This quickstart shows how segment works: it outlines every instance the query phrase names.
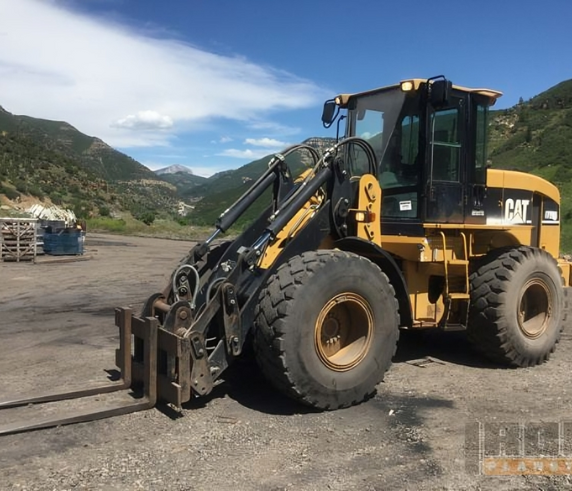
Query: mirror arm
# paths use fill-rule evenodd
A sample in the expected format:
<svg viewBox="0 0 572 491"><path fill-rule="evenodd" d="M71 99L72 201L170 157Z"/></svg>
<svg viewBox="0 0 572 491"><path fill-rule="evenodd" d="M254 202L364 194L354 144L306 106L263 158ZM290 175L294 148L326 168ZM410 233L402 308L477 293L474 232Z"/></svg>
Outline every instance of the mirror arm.
<svg viewBox="0 0 572 491"><path fill-rule="evenodd" d="M340 124L343 120L347 118L347 116L345 115L341 115L337 122L336 139L336 143L340 142L339 141L340 129Z"/></svg>

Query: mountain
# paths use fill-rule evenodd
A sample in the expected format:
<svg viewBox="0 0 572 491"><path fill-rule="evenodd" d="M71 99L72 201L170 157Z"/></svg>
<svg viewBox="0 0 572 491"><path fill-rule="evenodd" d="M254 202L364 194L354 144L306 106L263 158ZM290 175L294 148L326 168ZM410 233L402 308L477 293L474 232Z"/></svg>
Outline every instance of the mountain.
<svg viewBox="0 0 572 491"><path fill-rule="evenodd" d="M81 217L99 213L103 210L109 212L109 208L127 209L136 215L150 210L175 209L177 200L176 187L159 179L152 171L130 157L115 150L101 140L81 133L68 123L15 115L0 107L0 193L13 200L19 200L21 195L31 195L39 199L49 199L56 204L69 206Z"/></svg>
<svg viewBox="0 0 572 491"><path fill-rule="evenodd" d="M183 199L188 198L192 198L195 189L208 181L208 179L204 177L195 175L191 173L187 171L177 171L170 173L164 173L159 176L162 180L172 184L176 189L179 196ZM182 166L172 166L169 168L180 167Z"/></svg>
<svg viewBox="0 0 572 491"><path fill-rule="evenodd" d="M98 138L88 136L82 133L68 123L60 121L54 121L24 116L14 115L0 107L0 133L6 136L13 136L24 137L34 141L41 146L77 159L81 166L98 177L109 180L155 179L154 173L132 158L112 148Z"/></svg>
<svg viewBox="0 0 572 491"><path fill-rule="evenodd" d="M193 171L189 168L185 166L181 165L172 165L167 167L154 171L156 175L174 174L179 173L183 173L183 174L187 173L192 175Z"/></svg>

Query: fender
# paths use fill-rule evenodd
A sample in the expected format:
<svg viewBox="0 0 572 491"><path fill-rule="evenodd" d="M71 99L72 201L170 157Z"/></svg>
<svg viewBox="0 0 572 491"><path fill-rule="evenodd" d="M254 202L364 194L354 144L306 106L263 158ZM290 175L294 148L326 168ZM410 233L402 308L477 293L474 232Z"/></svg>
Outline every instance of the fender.
<svg viewBox="0 0 572 491"><path fill-rule="evenodd" d="M348 237L336 241L333 246L346 252L352 252L367 258L379 266L388 277L390 282L394 288L399 305L400 327L405 328L412 328L413 322L412 311L406 283L402 273L398 265L392 256L386 251L374 243L365 240L357 237Z"/></svg>

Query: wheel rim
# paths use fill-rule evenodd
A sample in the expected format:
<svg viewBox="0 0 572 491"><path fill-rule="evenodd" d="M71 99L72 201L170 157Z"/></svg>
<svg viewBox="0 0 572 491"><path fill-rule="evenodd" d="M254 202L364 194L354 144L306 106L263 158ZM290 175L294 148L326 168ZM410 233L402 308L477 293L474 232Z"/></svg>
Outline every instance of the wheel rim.
<svg viewBox="0 0 572 491"><path fill-rule="evenodd" d="M535 339L542 335L547 329L552 316L552 305L550 291L545 282L539 279L534 279L527 282L523 288L517 316L520 329L528 338Z"/></svg>
<svg viewBox="0 0 572 491"><path fill-rule="evenodd" d="M316 351L321 361L329 368L335 371L348 371L360 363L366 355L371 345L373 329L373 314L371 308L364 298L354 293L343 293L333 297L322 309L315 324L315 343Z"/></svg>

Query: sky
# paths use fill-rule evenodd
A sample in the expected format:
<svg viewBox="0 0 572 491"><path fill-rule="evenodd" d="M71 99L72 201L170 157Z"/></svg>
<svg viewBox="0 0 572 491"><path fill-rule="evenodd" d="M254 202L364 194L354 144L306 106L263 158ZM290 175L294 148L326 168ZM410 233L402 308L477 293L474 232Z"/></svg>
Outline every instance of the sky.
<svg viewBox="0 0 572 491"><path fill-rule="evenodd" d="M154 170L174 164L185 165L202 177L237 167L313 136L335 136L335 127L324 129L320 119L323 101L338 94L363 91L409 79L444 75L458 85L496 89L504 93L496 107L510 107L572 77L572 2L568 0L433 0L385 0L287 0L0 0L0 106L12 113L68 122L87 135L95 136Z"/></svg>

